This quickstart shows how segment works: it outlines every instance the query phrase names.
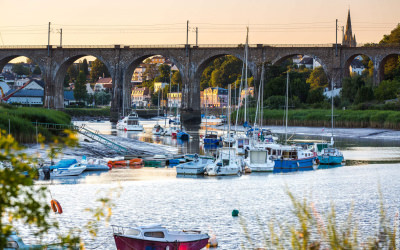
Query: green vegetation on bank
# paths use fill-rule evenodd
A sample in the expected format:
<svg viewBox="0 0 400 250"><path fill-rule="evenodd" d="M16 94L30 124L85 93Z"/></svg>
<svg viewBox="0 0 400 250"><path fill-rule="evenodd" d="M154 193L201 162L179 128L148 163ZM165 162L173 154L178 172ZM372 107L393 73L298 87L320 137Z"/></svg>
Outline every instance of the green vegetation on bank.
<svg viewBox="0 0 400 250"><path fill-rule="evenodd" d="M0 130L10 131L12 135L18 142L23 143L27 143L36 142L36 127L33 123L35 122L42 123L70 124L71 120L69 115L65 114L64 112L42 108L24 107L20 107L18 108L10 105L2 104L0 107ZM42 134L45 138L51 139L55 135L59 134L61 131L48 130L39 126L38 127L38 133Z"/></svg>
<svg viewBox="0 0 400 250"><path fill-rule="evenodd" d="M70 116L73 117L86 117L84 116L91 117L110 117L110 107L106 107L104 108L68 108L64 109L64 112Z"/></svg>
<svg viewBox="0 0 400 250"><path fill-rule="evenodd" d="M356 127L363 128L367 127L374 128L400 129L400 112L396 111L380 110L334 110L335 120L335 127L355 128ZM292 126L331 127L331 110L327 109L300 109L296 110L289 110L288 115L288 125ZM263 110L263 125L284 125L285 121L284 116L284 110ZM255 112L255 108L249 108L248 120L252 125L254 122ZM239 119L238 123L242 124L244 120L244 110L240 108L239 115ZM236 112L234 112L231 117L235 122L236 116Z"/></svg>

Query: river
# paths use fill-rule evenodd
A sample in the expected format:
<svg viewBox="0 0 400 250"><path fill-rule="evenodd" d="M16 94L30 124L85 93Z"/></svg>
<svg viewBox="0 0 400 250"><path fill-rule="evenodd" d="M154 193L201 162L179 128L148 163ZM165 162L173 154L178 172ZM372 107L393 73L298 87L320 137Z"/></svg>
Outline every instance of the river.
<svg viewBox="0 0 400 250"><path fill-rule="evenodd" d="M52 196L62 204L64 214L51 216L60 223L63 231L72 228L80 228L94 218L84 209L99 207L97 200L102 197L110 197L115 205L112 209L112 215L109 223L102 223L97 237L93 240L85 230L80 234L84 240L87 249L115 249L111 225L127 226L160 223L171 229L197 229L217 237L220 249L238 249L249 246L244 233L245 227L255 242L262 243L260 224L266 228L273 219L281 223L294 222L291 201L286 193L287 189L300 199L304 197L313 202L318 212L326 213L334 203L339 225L343 225L352 207L355 219L362 239L374 233L378 225L379 213L380 191L389 217L393 219L400 206L400 139L395 137L380 138L381 131L366 129L347 133L355 136L335 137L336 147L341 149L346 160L346 165L334 168L286 174L252 174L239 177L185 177L177 176L174 168L115 169L109 172L85 174L83 176L50 181L38 181L36 185L45 185L51 190ZM177 153L212 153L214 149L205 148L199 144L198 130L190 132L193 137L189 142L182 142L169 138L152 136L150 131L155 121L146 121L145 126L145 133L140 133L116 131L110 122L74 122L79 125L83 123L105 135L136 139L142 141L165 145L165 151ZM293 137L302 140L322 139L316 128L308 128ZM28 230L22 229L20 233L22 238L28 242L33 239ZM240 218L230 216L233 209L240 210ZM397 131L385 131L397 135ZM223 127L218 132L222 133Z"/></svg>

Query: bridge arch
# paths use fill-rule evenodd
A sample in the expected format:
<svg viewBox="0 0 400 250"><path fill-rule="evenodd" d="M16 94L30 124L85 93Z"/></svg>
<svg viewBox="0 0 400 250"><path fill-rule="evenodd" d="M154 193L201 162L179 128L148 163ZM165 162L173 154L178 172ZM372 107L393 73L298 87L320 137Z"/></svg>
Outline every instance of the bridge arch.
<svg viewBox="0 0 400 250"><path fill-rule="evenodd" d="M171 61L171 63L175 65L178 69L179 75L180 73L182 80L184 75L183 68L184 70L183 64L177 58L173 56L169 53L165 53L165 51L161 52L153 51L155 52L149 52L141 54L134 57L130 57L123 63L127 66L123 69L122 82L123 86L122 95L123 100L122 103L119 103L119 106L123 106L122 112L129 111L131 108L132 99L131 101L131 80L134 72L136 68L138 68L143 61L154 56L161 56Z"/></svg>
<svg viewBox="0 0 400 250"><path fill-rule="evenodd" d="M322 60L318 55L310 53L302 52L298 51L300 52L291 53L281 56L279 56L272 60L271 63L273 65L278 65L282 63L287 60L299 55L304 56L308 56L312 58L320 64L326 74L328 75L329 70L328 66L325 62L325 60Z"/></svg>
<svg viewBox="0 0 400 250"><path fill-rule="evenodd" d="M42 76L44 76L47 68L46 67L46 60L40 57L38 57L23 53L14 53L11 55L8 54L7 56L0 57L0 71L1 73L3 69L6 64L7 64L11 61L19 57L25 57L33 61L34 64L38 65L39 69L40 68Z"/></svg>
<svg viewBox="0 0 400 250"><path fill-rule="evenodd" d="M356 57L363 56L368 57L368 59L372 61L373 65L375 65L374 58L370 55L367 53L356 53L347 57L344 61L343 72L343 76L345 77L349 77L351 76L350 71L350 67L353 62L358 58ZM356 71L358 75L362 75L358 72L360 71ZM365 69L367 69L366 67ZM372 75L371 77L373 77Z"/></svg>
<svg viewBox="0 0 400 250"><path fill-rule="evenodd" d="M391 61L397 65L399 65L400 53L400 51L396 53L392 53L384 55L381 60L376 64L378 64L377 71L377 75L379 83L384 80L386 79L390 79L392 77L389 75L385 75L385 73L391 74L389 73L391 72L385 72L385 65L390 61Z"/></svg>

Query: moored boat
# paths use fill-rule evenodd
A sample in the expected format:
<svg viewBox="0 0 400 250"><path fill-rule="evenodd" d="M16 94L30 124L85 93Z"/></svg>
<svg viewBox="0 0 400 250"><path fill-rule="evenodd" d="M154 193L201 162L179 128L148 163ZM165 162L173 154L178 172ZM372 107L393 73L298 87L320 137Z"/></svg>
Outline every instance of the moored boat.
<svg viewBox="0 0 400 250"><path fill-rule="evenodd" d="M155 135L163 135L164 133L164 128L158 124L157 124L153 127L152 132L152 134Z"/></svg>
<svg viewBox="0 0 400 250"><path fill-rule="evenodd" d="M177 139L184 140L189 140L189 134L182 130L178 130L180 131L176 134Z"/></svg>
<svg viewBox="0 0 400 250"><path fill-rule="evenodd" d="M218 135L217 131L207 131L205 135L204 134L203 143L206 144L219 144L220 140L221 141L218 137Z"/></svg>
<svg viewBox="0 0 400 250"><path fill-rule="evenodd" d="M120 130L131 131L143 131L143 126L139 124L139 118L137 113L135 112L133 112L121 120L117 123L116 128Z"/></svg>
<svg viewBox="0 0 400 250"><path fill-rule="evenodd" d="M203 234L199 231L170 231L158 224L153 225L137 227L129 227L113 226L113 234L116 246L118 250L145 249L159 249L180 250L182 249L199 250L205 247L208 244L209 234Z"/></svg>
<svg viewBox="0 0 400 250"><path fill-rule="evenodd" d="M111 168L115 168L128 167L138 168L143 167L144 164L143 159L137 158L133 158L135 159L126 160L122 160L108 161L107 166Z"/></svg>
<svg viewBox="0 0 400 250"><path fill-rule="evenodd" d="M270 159L269 158L268 151L264 150L257 149L253 149L249 151L249 153L248 157L244 160L245 164L251 171L252 172L272 172L274 169L274 161Z"/></svg>
<svg viewBox="0 0 400 250"><path fill-rule="evenodd" d="M318 157L320 164L327 165L334 165L341 164L344 160L343 154L337 149L335 148L324 148L318 156Z"/></svg>
<svg viewBox="0 0 400 250"><path fill-rule="evenodd" d="M212 159L204 158L197 157L195 160L185 163L177 165L176 168L177 175L178 174L182 174L195 175L204 174L205 170L205 168L207 165L212 163L213 161Z"/></svg>
<svg viewBox="0 0 400 250"><path fill-rule="evenodd" d="M218 152L218 156L216 160L212 163L207 165L206 168L206 174L210 176L231 175L241 175L243 172L241 158L236 155L236 149L232 148L220 148Z"/></svg>

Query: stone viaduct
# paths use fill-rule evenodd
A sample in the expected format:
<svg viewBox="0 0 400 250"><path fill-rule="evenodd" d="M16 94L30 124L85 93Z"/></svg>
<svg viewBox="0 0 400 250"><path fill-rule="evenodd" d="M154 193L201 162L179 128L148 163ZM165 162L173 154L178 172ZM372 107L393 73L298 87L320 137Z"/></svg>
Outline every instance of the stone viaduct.
<svg viewBox="0 0 400 250"><path fill-rule="evenodd" d="M145 59L151 56L160 55L168 58L177 66L180 71L183 83L182 118L184 123L198 123L200 119L200 78L205 68L216 58L227 55L232 55L244 61L244 45L202 45L198 46L184 45L150 46L129 46L116 45L112 46L65 46L61 47L49 46L0 46L0 71L11 60L22 55L29 58L39 65L45 84L44 106L56 109L63 109L63 81L69 66L78 59L84 56L94 56L103 62L107 67L113 80L112 102L111 111L114 122L122 112L128 112L130 108L130 93L128 87L135 69ZM343 78L349 75L349 65L356 56L361 55L369 56L374 65L374 84L378 85L382 79L385 61L391 56L400 54L400 47L346 47L331 45L320 46L314 45L293 45L271 46L259 44L249 45L248 68L254 77L255 82L259 82L263 63L272 64L277 64L295 55L310 55L321 64L330 82L340 88Z"/></svg>

